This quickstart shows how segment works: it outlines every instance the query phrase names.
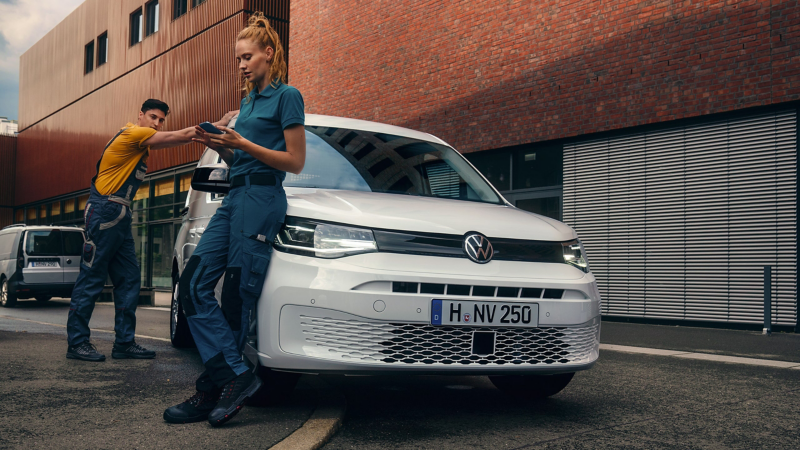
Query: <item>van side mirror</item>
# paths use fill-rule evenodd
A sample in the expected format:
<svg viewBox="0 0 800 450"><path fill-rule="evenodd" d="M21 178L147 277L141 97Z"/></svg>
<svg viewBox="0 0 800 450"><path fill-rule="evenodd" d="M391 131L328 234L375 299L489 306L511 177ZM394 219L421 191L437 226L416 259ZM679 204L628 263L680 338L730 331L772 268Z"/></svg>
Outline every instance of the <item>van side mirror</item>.
<svg viewBox="0 0 800 450"><path fill-rule="evenodd" d="M197 191L221 194L228 194L230 187L230 183L228 179L229 169L227 165L223 163L219 163L198 167L195 169L192 177L191 186L193 190Z"/></svg>

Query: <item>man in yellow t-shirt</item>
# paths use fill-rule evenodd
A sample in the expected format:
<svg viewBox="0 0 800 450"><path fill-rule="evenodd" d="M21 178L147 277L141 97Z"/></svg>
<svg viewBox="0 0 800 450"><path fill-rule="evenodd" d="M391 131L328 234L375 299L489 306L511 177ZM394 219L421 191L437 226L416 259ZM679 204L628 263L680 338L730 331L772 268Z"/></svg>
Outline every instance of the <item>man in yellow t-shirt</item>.
<svg viewBox="0 0 800 450"><path fill-rule="evenodd" d="M150 359L155 357L155 352L145 349L135 343L135 314L140 288L140 270L136 257L131 228L131 202L147 172L146 163L150 150L169 148L190 143L195 135L195 127L169 132L160 132L170 108L160 100L150 99L143 104L136 123L128 123L107 144L97 164L97 173L92 180L89 199L84 212L86 240L81 257L80 273L73 290L67 325L68 337L67 358L89 361L104 361L105 357L90 342L89 323L95 303L109 276L114 286L115 318L116 339L112 351L112 358ZM218 127L226 126L237 111L231 111L214 125Z"/></svg>

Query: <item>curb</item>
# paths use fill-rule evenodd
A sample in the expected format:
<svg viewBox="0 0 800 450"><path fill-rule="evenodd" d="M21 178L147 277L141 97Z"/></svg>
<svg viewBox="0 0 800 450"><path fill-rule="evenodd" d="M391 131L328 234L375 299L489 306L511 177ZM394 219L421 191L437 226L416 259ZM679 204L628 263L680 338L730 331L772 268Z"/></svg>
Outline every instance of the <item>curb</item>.
<svg viewBox="0 0 800 450"><path fill-rule="evenodd" d="M318 393L319 400L316 408L309 418L302 426L280 442L270 448L270 450L316 450L325 445L341 426L346 412L346 401L343 395L317 376L313 376L306 379Z"/></svg>

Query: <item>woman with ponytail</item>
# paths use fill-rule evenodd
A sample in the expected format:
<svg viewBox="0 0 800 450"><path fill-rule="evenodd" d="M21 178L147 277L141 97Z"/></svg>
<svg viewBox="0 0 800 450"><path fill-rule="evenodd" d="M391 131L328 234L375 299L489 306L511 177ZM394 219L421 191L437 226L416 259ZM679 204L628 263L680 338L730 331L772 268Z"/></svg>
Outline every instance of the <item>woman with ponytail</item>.
<svg viewBox="0 0 800 450"><path fill-rule="evenodd" d="M287 172L300 173L305 163L304 105L299 90L285 84L287 68L280 39L261 12L249 18L247 27L240 32L235 43L235 57L243 79L244 93L235 130L223 127L224 135L207 134L198 126L196 140L215 150L230 167L231 189L207 227L198 245L180 277L177 294L206 369L196 382L197 392L191 398L166 410L163 418L170 423L186 423L207 420L214 426L222 425L238 413L246 400L260 388L261 382L243 361L242 353L247 335L251 313L260 295L271 254L271 245L284 220L287 204L282 184ZM224 272L221 309L214 295L214 289Z"/></svg>

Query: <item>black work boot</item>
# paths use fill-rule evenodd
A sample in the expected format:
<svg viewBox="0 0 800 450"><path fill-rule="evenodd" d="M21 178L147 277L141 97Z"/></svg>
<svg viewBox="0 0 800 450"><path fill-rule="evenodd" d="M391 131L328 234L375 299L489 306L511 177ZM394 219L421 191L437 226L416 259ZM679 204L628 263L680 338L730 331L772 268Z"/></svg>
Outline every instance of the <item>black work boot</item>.
<svg viewBox="0 0 800 450"><path fill-rule="evenodd" d="M153 359L156 355L155 351L148 350L133 342L121 344L115 343L112 350L112 357L116 359Z"/></svg>
<svg viewBox="0 0 800 450"><path fill-rule="evenodd" d="M208 417L209 423L213 426L218 426L222 425L235 416L241 409L244 405L247 399L258 391L262 384L260 378L254 375L252 371L248 370L223 386L219 399L216 406L211 412Z"/></svg>
<svg viewBox="0 0 800 450"><path fill-rule="evenodd" d="M100 362L105 361L106 357L98 352L95 346L88 341L73 346L69 346L66 354L66 358L71 359L75 359L87 361Z"/></svg>
<svg viewBox="0 0 800 450"><path fill-rule="evenodd" d="M164 420L169 423L188 423L199 422L207 419L210 413L216 405L219 394L218 392L212 393L197 391L194 395L182 403L166 409L163 415Z"/></svg>

